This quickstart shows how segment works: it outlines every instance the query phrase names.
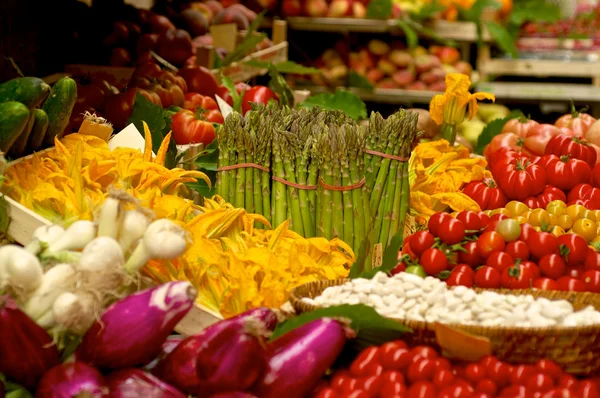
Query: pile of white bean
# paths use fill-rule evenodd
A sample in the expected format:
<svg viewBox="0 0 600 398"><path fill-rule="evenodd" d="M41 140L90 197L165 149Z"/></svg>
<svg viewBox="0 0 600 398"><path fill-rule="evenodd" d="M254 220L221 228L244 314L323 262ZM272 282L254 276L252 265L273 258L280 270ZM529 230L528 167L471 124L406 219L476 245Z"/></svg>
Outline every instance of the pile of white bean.
<svg viewBox="0 0 600 398"><path fill-rule="evenodd" d="M371 279L355 279L343 285L330 287L315 299L303 298L306 302L324 307L345 304L365 304L372 307L384 317L453 324L466 324L486 326L514 326L518 327L581 326L600 323L600 313L591 306L576 312L567 300L552 300L525 295L504 295L489 291L480 293L463 286L448 287L445 282L433 277L422 278L408 273L400 273L390 277L383 273L379 273Z"/></svg>

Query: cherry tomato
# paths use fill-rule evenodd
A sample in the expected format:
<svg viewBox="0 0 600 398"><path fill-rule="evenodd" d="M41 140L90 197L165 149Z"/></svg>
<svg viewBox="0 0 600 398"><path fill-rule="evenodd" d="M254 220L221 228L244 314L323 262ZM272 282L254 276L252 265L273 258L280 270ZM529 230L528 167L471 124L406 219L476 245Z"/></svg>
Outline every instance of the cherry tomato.
<svg viewBox="0 0 600 398"><path fill-rule="evenodd" d="M441 225L443 222L452 218L450 214L448 213L443 212L439 212L431 216L428 222L428 228L431 233L435 236L438 236Z"/></svg>
<svg viewBox="0 0 600 398"><path fill-rule="evenodd" d="M387 370L380 376L383 382L387 382L386 381L395 383L406 384L404 375L400 372L395 370Z"/></svg>
<svg viewBox="0 0 600 398"><path fill-rule="evenodd" d="M600 270L589 270L584 272L581 278L585 286L585 290L591 292L600 293Z"/></svg>
<svg viewBox="0 0 600 398"><path fill-rule="evenodd" d="M473 272L458 272L454 271L446 281L448 286L460 286L473 287L474 281L474 276Z"/></svg>
<svg viewBox="0 0 600 398"><path fill-rule="evenodd" d="M584 268L587 270L600 270L600 252L590 248L588 248L588 250L584 264Z"/></svg>
<svg viewBox="0 0 600 398"><path fill-rule="evenodd" d="M337 398L337 396L338 396L336 392L333 388L328 387L318 390L318 391L315 396L315 398Z"/></svg>
<svg viewBox="0 0 600 398"><path fill-rule="evenodd" d="M514 260L508 253L498 251L490 253L486 261L486 266L492 267L496 269L501 273L506 269L514 265Z"/></svg>
<svg viewBox="0 0 600 398"><path fill-rule="evenodd" d="M521 234L521 227L518 221L511 219L507 218L501 220L496 227L496 231L503 237L506 242L511 242L517 240Z"/></svg>
<svg viewBox="0 0 600 398"><path fill-rule="evenodd" d="M555 384L554 380L552 378L549 374L542 372L536 372L527 379L526 386L536 391L540 391L544 392L554 388Z"/></svg>
<svg viewBox="0 0 600 398"><path fill-rule="evenodd" d="M560 255L556 254L548 254L539 259L539 267L542 275L549 278L557 279L564 275L566 268L566 263Z"/></svg>
<svg viewBox="0 0 600 398"><path fill-rule="evenodd" d="M407 268L405 263L401 261L402 262L397 263L397 264L390 272L391 275L395 275L402 272L405 272Z"/></svg>
<svg viewBox="0 0 600 398"><path fill-rule="evenodd" d="M397 349L382 356L381 363L385 369L392 370L402 370L407 368L412 362L413 355L411 353L407 348L397 348Z"/></svg>
<svg viewBox="0 0 600 398"><path fill-rule="evenodd" d="M553 361L548 359L543 359L538 361L535 365L535 367L538 371L546 373L552 377L557 380L564 374L563 370Z"/></svg>
<svg viewBox="0 0 600 398"><path fill-rule="evenodd" d="M593 398L600 397L600 390L596 382L589 380L585 380L580 382L577 397L580 398Z"/></svg>
<svg viewBox="0 0 600 398"><path fill-rule="evenodd" d="M442 388L446 386L451 384L455 379L455 376L451 370L445 369L438 369L435 373L433 377L433 384L438 388Z"/></svg>
<svg viewBox="0 0 600 398"><path fill-rule="evenodd" d="M583 274L585 271L586 270L582 267L574 267L567 270L567 275L565 276L569 276L576 279L580 279Z"/></svg>
<svg viewBox="0 0 600 398"><path fill-rule="evenodd" d="M538 278L534 280L533 285L534 288L547 291L552 291L559 290L558 285L556 281L549 278Z"/></svg>
<svg viewBox="0 0 600 398"><path fill-rule="evenodd" d="M269 100L279 101L277 94L269 88L265 86L254 86L245 92L243 96L242 103L242 108L243 114L245 114L252 109L251 103L255 103L268 104Z"/></svg>
<svg viewBox="0 0 600 398"><path fill-rule="evenodd" d="M578 382L576 378L573 376L569 374L564 373L559 376L557 384L560 387L572 388L576 387Z"/></svg>
<svg viewBox="0 0 600 398"><path fill-rule="evenodd" d="M439 357L438 358L432 359L435 363L436 365L436 369L439 370L441 369L452 370L452 365L450 361L447 358Z"/></svg>
<svg viewBox="0 0 600 398"><path fill-rule="evenodd" d="M411 351L410 351L414 358L419 357L423 359L431 359L429 360L435 359L439 357L439 355L436 350L429 346L423 345L419 345L421 346L416 346L412 348Z"/></svg>
<svg viewBox="0 0 600 398"><path fill-rule="evenodd" d="M409 366L407 374L407 378L410 383L414 383L418 381L431 381L435 373L436 369L435 363L431 360L427 359L423 359L413 363Z"/></svg>
<svg viewBox="0 0 600 398"><path fill-rule="evenodd" d="M486 368L486 372L489 378L495 382L499 387L508 384L510 381L512 371L511 367L507 364L501 361L496 360L496 361L489 364Z"/></svg>
<svg viewBox="0 0 600 398"><path fill-rule="evenodd" d="M476 390L477 392L481 392L494 396L497 394L498 388L495 382L489 378L485 378L480 380L476 383L475 391Z"/></svg>
<svg viewBox="0 0 600 398"><path fill-rule="evenodd" d="M469 381L475 384L486 377L486 371L484 366L480 364L476 363L470 363L465 367L464 374L465 378Z"/></svg>
<svg viewBox="0 0 600 398"><path fill-rule="evenodd" d="M487 258L490 253L503 250L505 246L505 242L501 235L494 231L488 231L481 234L477 241L477 246L478 252L483 258Z"/></svg>
<svg viewBox="0 0 600 398"><path fill-rule="evenodd" d="M483 230L483 232L494 231L496 231L497 225L499 224L500 220L496 219L495 220L490 217L490 221L486 224L486 226Z"/></svg>
<svg viewBox="0 0 600 398"><path fill-rule="evenodd" d="M358 379L350 376L347 377L343 379L342 379L337 383L338 385L337 387L333 387L337 390L336 391L348 394L356 390L358 385Z"/></svg>
<svg viewBox="0 0 600 398"><path fill-rule="evenodd" d="M585 262L588 252L588 246L586 240L577 234L565 234L557 237L557 241L561 255L565 258L567 265L571 267L579 265Z"/></svg>
<svg viewBox="0 0 600 398"><path fill-rule="evenodd" d="M530 252L529 248L526 243L520 240L516 240L507 244L504 250L505 253L511 256L515 260L519 259L523 261L527 261L530 256Z"/></svg>
<svg viewBox="0 0 600 398"><path fill-rule="evenodd" d="M472 391L469 391L465 386L461 385L455 385L448 386L443 388L438 395L438 398L470 398L472 395Z"/></svg>
<svg viewBox="0 0 600 398"><path fill-rule="evenodd" d="M521 225L521 229L522 229L521 235L518 239L527 243L528 240L531 235L536 232L532 225L531 225L527 223Z"/></svg>
<svg viewBox="0 0 600 398"><path fill-rule="evenodd" d="M554 253L558 253L558 245L557 238L551 234L546 232L536 232L532 234L526 242L528 244L532 257L536 259L541 259L545 255Z"/></svg>
<svg viewBox="0 0 600 398"><path fill-rule="evenodd" d="M392 382L385 379L382 383L379 393L381 397L405 397L408 390L405 384L398 382Z"/></svg>
<svg viewBox="0 0 600 398"><path fill-rule="evenodd" d="M409 387L408 392L408 398L436 398L436 389L432 382L424 382L420 381L413 384Z"/></svg>
<svg viewBox="0 0 600 398"><path fill-rule="evenodd" d="M464 224L466 231L471 234L482 229L483 228L481 217L476 212L470 211L463 211L456 214L456 219L460 221Z"/></svg>
<svg viewBox="0 0 600 398"><path fill-rule="evenodd" d="M380 351L378 347L369 347L361 352L357 357L352 363L350 367L350 372L352 376L357 377L361 377L368 376L372 375L376 373L377 368L381 367L381 362Z"/></svg>
<svg viewBox="0 0 600 398"><path fill-rule="evenodd" d="M358 389L355 389L355 390L349 393L348 395L344 396L344 398L370 398L370 396L366 391Z"/></svg>
<svg viewBox="0 0 600 398"><path fill-rule="evenodd" d="M450 218L442 223L439 228L438 232L438 236L442 242L452 245L458 243L464 239L465 235L465 225L459 220L454 218Z"/></svg>
<svg viewBox="0 0 600 398"><path fill-rule="evenodd" d="M353 378L348 370L344 369L343 370L339 370L334 373L331 379L331 384L330 382L331 387L339 391L341 387L347 384L347 380L352 379L354 379Z"/></svg>
<svg viewBox="0 0 600 398"><path fill-rule="evenodd" d="M478 269L475 273L474 282L477 287L483 288L496 289L501 287L501 274L496 268L485 266Z"/></svg>
<svg viewBox="0 0 600 398"><path fill-rule="evenodd" d="M526 289L531 287L533 282L534 278L530 270L522 266L522 263L509 268L505 269L502 274L502 287L512 289Z"/></svg>
<svg viewBox="0 0 600 398"><path fill-rule="evenodd" d="M374 376L364 377L358 379L357 388L364 391L371 397L376 396L379 392L382 386L383 380L380 375L372 375Z"/></svg>
<svg viewBox="0 0 600 398"><path fill-rule="evenodd" d="M419 263L423 268L425 272L429 275L437 275L443 271L448 270L448 260L444 253L440 249L434 248L429 248L424 251L421 255L419 259Z"/></svg>
<svg viewBox="0 0 600 398"><path fill-rule="evenodd" d="M480 265L484 262L477 249L477 242L471 241L463 245L463 250L458 251L458 262L466 264L472 267L476 267Z"/></svg>
<svg viewBox="0 0 600 398"><path fill-rule="evenodd" d="M411 236L410 243L410 248L415 255L419 256L426 250L432 247L435 242L435 236L428 231L418 231Z"/></svg>
<svg viewBox="0 0 600 398"><path fill-rule="evenodd" d="M585 286L584 282L578 279L568 276L563 276L557 280L558 290L563 291L572 291L581 292L585 291Z"/></svg>
<svg viewBox="0 0 600 398"><path fill-rule="evenodd" d="M541 275L539 267L533 262L531 261L524 261L519 264L523 267L523 268L529 270L529 271L532 275L533 278L536 279L540 278Z"/></svg>
<svg viewBox="0 0 600 398"><path fill-rule="evenodd" d="M536 372L536 368L532 365L522 364L514 367L511 373L510 381L514 384L525 384L528 378Z"/></svg>

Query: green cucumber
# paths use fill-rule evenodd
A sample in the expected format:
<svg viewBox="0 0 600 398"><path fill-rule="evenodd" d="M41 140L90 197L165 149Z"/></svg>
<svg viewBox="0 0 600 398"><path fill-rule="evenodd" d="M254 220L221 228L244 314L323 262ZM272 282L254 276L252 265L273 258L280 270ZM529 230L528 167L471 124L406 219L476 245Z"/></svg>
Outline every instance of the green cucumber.
<svg viewBox="0 0 600 398"><path fill-rule="evenodd" d="M53 146L55 137L61 138L69 122L72 111L77 99L77 91L76 82L72 79L68 77L62 77L52 88L50 94L44 103L42 108L48 116L49 122L44 141L45 146Z"/></svg>
<svg viewBox="0 0 600 398"><path fill-rule="evenodd" d="M9 153L10 157L14 159L22 157L26 149L27 145L28 139L32 130L35 120L35 114L33 110L31 110L27 125L19 135L11 147Z"/></svg>
<svg viewBox="0 0 600 398"><path fill-rule="evenodd" d="M42 147L45 135L47 131L49 123L48 117L45 111L41 109L33 109L34 119L34 123L30 134L28 140L28 148L33 151L39 150Z"/></svg>
<svg viewBox="0 0 600 398"><path fill-rule="evenodd" d="M28 107L21 103L14 101L9 101L7 102L0 103L0 151L7 153L13 144L24 130L28 124L30 113Z"/></svg>
<svg viewBox="0 0 600 398"><path fill-rule="evenodd" d="M47 97L50 91L50 86L41 79L34 77L19 77L0 84L0 103L8 101L15 101L23 103L30 109L32 109L40 105Z"/></svg>

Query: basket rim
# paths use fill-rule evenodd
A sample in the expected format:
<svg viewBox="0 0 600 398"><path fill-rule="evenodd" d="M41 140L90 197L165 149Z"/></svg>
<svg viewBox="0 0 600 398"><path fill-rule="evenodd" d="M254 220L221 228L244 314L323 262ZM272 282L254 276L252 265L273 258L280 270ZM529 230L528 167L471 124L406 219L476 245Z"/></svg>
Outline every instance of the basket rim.
<svg viewBox="0 0 600 398"><path fill-rule="evenodd" d="M537 334L541 336L550 335L574 333L600 333L600 323L595 325L577 326L524 327L514 326L487 326L472 324L453 324L438 322L448 327L459 328L465 331L485 337L487 333L491 335L495 332L499 332L523 334ZM328 283L328 287L341 285L352 279L349 278L340 278L342 279L326 280L309 282L292 289L288 299L298 313L308 311L298 311L296 304L308 296L301 296L298 294L300 289L308 289L310 286ZM385 318L404 324L413 329L427 329L434 330L436 322L431 322L389 317ZM553 291L553 292L577 296L578 295L584 295L597 296L600 302L600 294L589 292L565 292ZM470 288L476 292L491 291L501 294L511 294L510 291L505 291L497 289L492 289ZM311 307L311 311L328 307L303 302L303 305ZM524 294L533 289L517 289Z"/></svg>

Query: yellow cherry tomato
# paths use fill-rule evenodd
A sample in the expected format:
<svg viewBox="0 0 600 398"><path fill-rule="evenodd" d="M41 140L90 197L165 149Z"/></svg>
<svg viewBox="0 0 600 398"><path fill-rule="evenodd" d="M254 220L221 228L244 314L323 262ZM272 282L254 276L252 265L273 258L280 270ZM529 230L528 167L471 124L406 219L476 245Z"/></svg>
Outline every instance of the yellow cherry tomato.
<svg viewBox="0 0 600 398"><path fill-rule="evenodd" d="M487 210L483 211L483 213L489 216L491 216L491 210Z"/></svg>
<svg viewBox="0 0 600 398"><path fill-rule="evenodd" d="M582 218L583 213L587 210L584 206L577 204L573 205L571 205L566 208L566 214L570 216L573 220L578 220L576 219Z"/></svg>
<svg viewBox="0 0 600 398"><path fill-rule="evenodd" d="M596 235L598 236L594 237L590 243L595 244L600 244L600 235Z"/></svg>
<svg viewBox="0 0 600 398"><path fill-rule="evenodd" d="M600 210L595 210L594 212L596 217L596 221L600 220Z"/></svg>
<svg viewBox="0 0 600 398"><path fill-rule="evenodd" d="M533 226L537 226L545 228L551 225L551 219L550 215L546 210L539 208L540 209L535 209L531 211L529 218L529 223Z"/></svg>
<svg viewBox="0 0 600 398"><path fill-rule="evenodd" d="M574 222L572 218L568 215L566 214L562 214L564 215L559 216L557 221L557 225L564 229L565 231L571 228L572 228Z"/></svg>
<svg viewBox="0 0 600 398"><path fill-rule="evenodd" d="M558 217L556 215L549 213L550 215L550 225L553 226L557 226L558 222Z"/></svg>
<svg viewBox="0 0 600 398"><path fill-rule="evenodd" d="M523 216L519 216L514 218L521 224L527 223L528 222L528 218Z"/></svg>
<svg viewBox="0 0 600 398"><path fill-rule="evenodd" d="M512 215L510 212L510 211L505 208L499 208L491 211L490 216L492 216L498 214L502 214L508 216L506 217L511 217Z"/></svg>
<svg viewBox="0 0 600 398"><path fill-rule="evenodd" d="M590 220L596 222L598 221L596 217L595 211L586 209L582 214L582 218L585 218Z"/></svg>
<svg viewBox="0 0 600 398"><path fill-rule="evenodd" d="M597 227L596 223L588 219L580 218L574 222L572 230L575 233L583 237L588 242L592 241L597 235Z"/></svg>
<svg viewBox="0 0 600 398"><path fill-rule="evenodd" d="M553 214L557 216L563 215L567 207L565 203L563 201L559 200L555 200L553 201L552 201L547 205L546 210L551 214Z"/></svg>
<svg viewBox="0 0 600 398"><path fill-rule="evenodd" d="M554 226L551 231L552 234L557 237L566 233L565 230L558 226Z"/></svg>
<svg viewBox="0 0 600 398"><path fill-rule="evenodd" d="M524 202L515 201L511 201L506 204L505 208L510 212L510 216L512 217L516 217L521 215L525 212L529 210L528 206L523 203Z"/></svg>

